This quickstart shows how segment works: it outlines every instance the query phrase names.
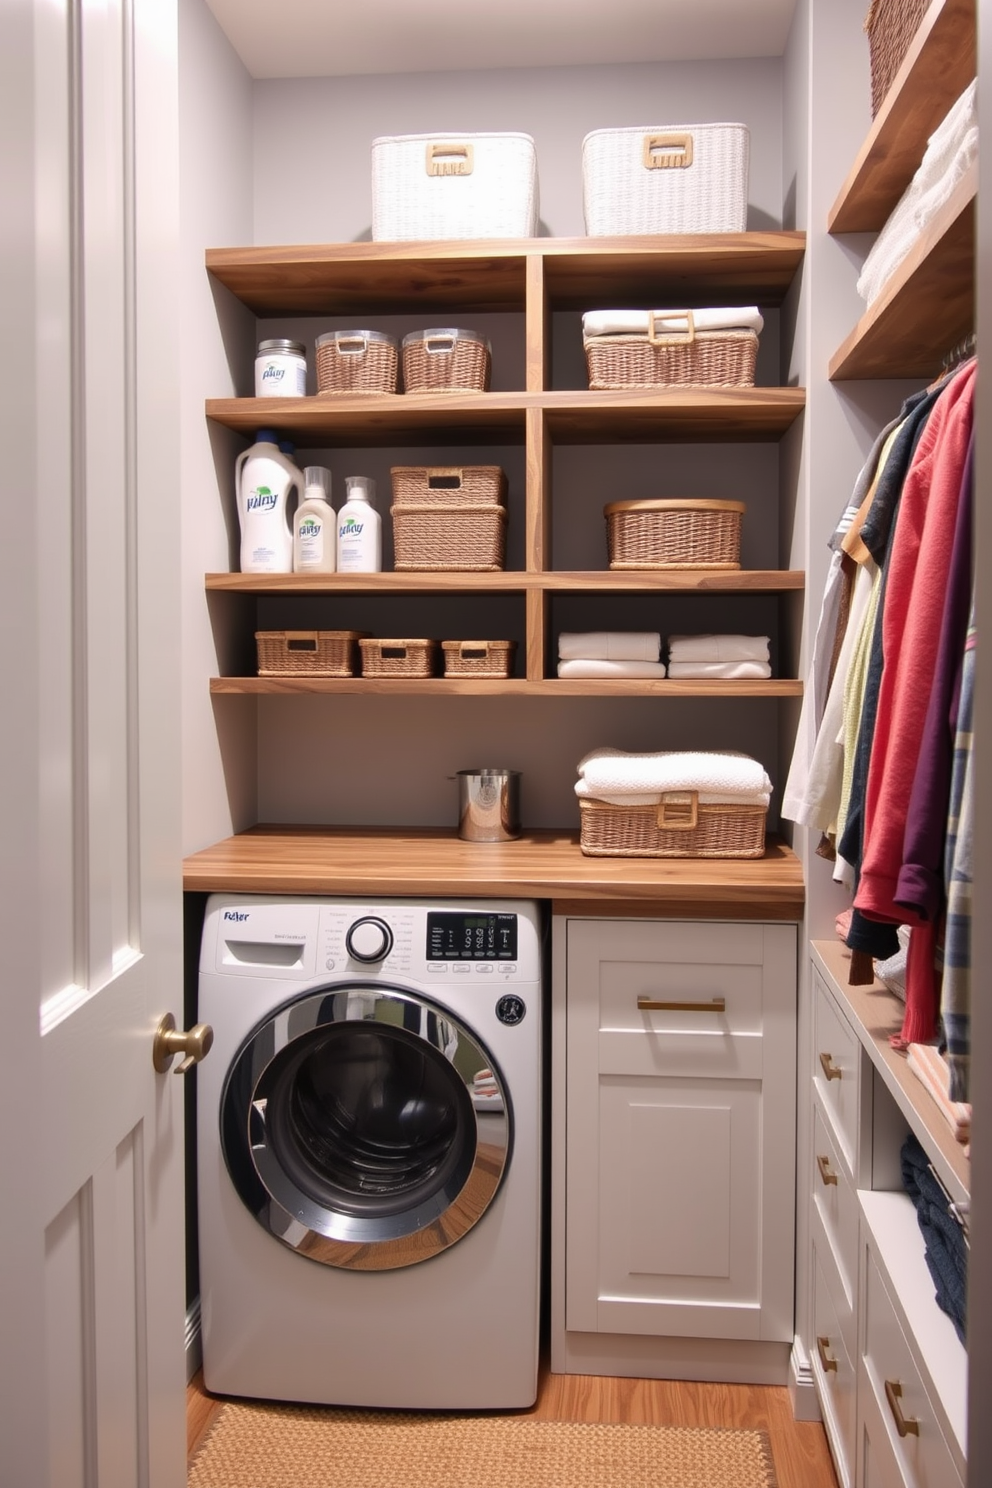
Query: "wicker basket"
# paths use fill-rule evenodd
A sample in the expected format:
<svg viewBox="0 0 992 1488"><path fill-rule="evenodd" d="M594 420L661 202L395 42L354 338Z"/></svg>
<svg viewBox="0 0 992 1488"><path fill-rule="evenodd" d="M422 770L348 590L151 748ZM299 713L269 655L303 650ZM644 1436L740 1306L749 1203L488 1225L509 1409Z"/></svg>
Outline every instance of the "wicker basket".
<svg viewBox="0 0 992 1488"><path fill-rule="evenodd" d="M402 339L401 348L403 379L406 392L433 391L487 391L490 385L491 367L491 345L486 339L469 330L453 328L436 328L410 333Z"/></svg>
<svg viewBox="0 0 992 1488"><path fill-rule="evenodd" d="M369 638L360 640L362 671L364 677L390 677L427 678L434 675L437 667L438 643L432 639L394 639Z"/></svg>
<svg viewBox="0 0 992 1488"><path fill-rule="evenodd" d="M278 631L274 632L256 632L259 676L356 676L358 653L357 644L366 632L352 631Z"/></svg>
<svg viewBox="0 0 992 1488"><path fill-rule="evenodd" d="M908 51L915 35L930 4L930 0L872 0L863 26L869 41L869 50L873 117L877 114Z"/></svg>
<svg viewBox="0 0 992 1488"><path fill-rule="evenodd" d="M747 222L749 131L740 123L710 123L706 124L594 130L584 138L582 149L583 199L586 233L591 236L745 231Z"/></svg>
<svg viewBox="0 0 992 1488"><path fill-rule="evenodd" d="M605 508L610 569L616 570L673 569L739 569L741 523L745 508L744 503L709 499L627 501L609 503Z"/></svg>
<svg viewBox="0 0 992 1488"><path fill-rule="evenodd" d="M516 644L513 640L447 640L442 642L445 676L460 677L483 677L506 678L510 676Z"/></svg>
<svg viewBox="0 0 992 1488"><path fill-rule="evenodd" d="M316 363L318 391L319 395L393 393L397 391L399 359L397 338L382 332L361 329L332 331L316 338Z"/></svg>
<svg viewBox="0 0 992 1488"><path fill-rule="evenodd" d="M580 848L585 855L615 857L704 858L760 858L764 852L767 807L761 805L700 804L695 791L665 793L659 805L619 806L594 799L580 799Z"/></svg>
<svg viewBox="0 0 992 1488"><path fill-rule="evenodd" d="M518 133L474 133L443 136L422 134L379 138L372 141L372 240L511 238L536 236L538 224L538 194L536 152L532 137Z"/></svg>
<svg viewBox="0 0 992 1488"><path fill-rule="evenodd" d="M697 330L692 310L649 312L646 334L584 335L583 340L591 389L673 386L754 386L758 339L755 330L741 327L715 330ZM661 319L685 318L687 328L684 333L658 334L655 323Z"/></svg>
<svg viewBox="0 0 992 1488"><path fill-rule="evenodd" d="M496 466L462 466L458 467L394 467L390 470L394 505L401 507L436 507L497 506L506 503L507 480L503 470Z"/></svg>
<svg viewBox="0 0 992 1488"><path fill-rule="evenodd" d="M392 506L394 545L394 568L398 571L492 571L502 569L504 564L506 513L502 506L486 506L442 507L433 505L417 506Z"/></svg>

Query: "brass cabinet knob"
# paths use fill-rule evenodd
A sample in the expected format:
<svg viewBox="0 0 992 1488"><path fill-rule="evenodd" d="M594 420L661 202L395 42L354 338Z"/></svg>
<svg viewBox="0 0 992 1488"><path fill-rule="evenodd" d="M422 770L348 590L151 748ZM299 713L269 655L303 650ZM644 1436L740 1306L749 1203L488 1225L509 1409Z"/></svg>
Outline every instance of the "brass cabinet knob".
<svg viewBox="0 0 992 1488"><path fill-rule="evenodd" d="M819 1169L821 1180L825 1186L835 1185L839 1182L837 1175L830 1166L829 1158L824 1155L817 1155L816 1160Z"/></svg>
<svg viewBox="0 0 992 1488"><path fill-rule="evenodd" d="M816 1342L822 1369L826 1372L836 1372L838 1368L838 1361L829 1351L830 1341L829 1336L817 1336Z"/></svg>
<svg viewBox="0 0 992 1488"><path fill-rule="evenodd" d="M843 1074L841 1068L834 1064L831 1053L820 1052L819 1058L825 1077L828 1082L835 1079L841 1079Z"/></svg>
<svg viewBox="0 0 992 1488"><path fill-rule="evenodd" d="M174 1072L181 1075L204 1058L212 1046L214 1036L212 1026L205 1024L197 1024L187 1031L178 1031L172 1013L166 1013L161 1020L156 1031L153 1046L153 1065L158 1074L168 1071L176 1054L185 1056Z"/></svg>

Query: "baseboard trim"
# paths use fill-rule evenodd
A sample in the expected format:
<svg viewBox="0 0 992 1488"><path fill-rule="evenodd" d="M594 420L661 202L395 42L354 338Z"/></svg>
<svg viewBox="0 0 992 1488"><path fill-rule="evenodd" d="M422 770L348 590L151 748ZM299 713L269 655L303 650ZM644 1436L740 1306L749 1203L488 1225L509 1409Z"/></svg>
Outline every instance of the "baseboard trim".
<svg viewBox="0 0 992 1488"><path fill-rule="evenodd" d="M818 1421L822 1419L811 1363L800 1340L797 1336L790 1356L788 1385L795 1421Z"/></svg>
<svg viewBox="0 0 992 1488"><path fill-rule="evenodd" d="M201 1322L200 1298L196 1297L187 1309L185 1323L185 1347L186 1379L187 1385L202 1367Z"/></svg>

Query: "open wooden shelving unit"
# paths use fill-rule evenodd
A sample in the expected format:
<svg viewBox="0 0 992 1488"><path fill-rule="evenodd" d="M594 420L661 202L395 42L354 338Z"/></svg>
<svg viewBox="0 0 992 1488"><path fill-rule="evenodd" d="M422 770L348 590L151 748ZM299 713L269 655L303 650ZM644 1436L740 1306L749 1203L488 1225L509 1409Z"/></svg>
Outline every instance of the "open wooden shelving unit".
<svg viewBox="0 0 992 1488"><path fill-rule="evenodd" d="M548 676L550 598L553 594L785 594L803 589L804 576L796 571L560 572L551 567L552 455L555 445L778 441L806 407L804 390L796 387L626 389L603 392L554 388L550 352L552 311L605 307L744 303L781 304L802 261L805 238L795 231L632 238L376 243L209 250L205 262L210 273L257 315L360 316L400 312L503 311L523 314L525 387L518 392L214 399L206 403L207 419L248 436L271 425L305 448L514 445L526 450L524 569L515 572L346 575L206 575L207 591L250 595L433 594L519 594L525 609L524 677L504 679L368 679L218 677L210 682L214 694L427 693L546 696L791 697L803 691L797 678L774 678L763 681L575 680Z"/></svg>
<svg viewBox="0 0 992 1488"><path fill-rule="evenodd" d="M971 330L975 319L974 244L977 170L975 166L958 184L951 197L831 359L828 370L831 381L871 378L930 377L940 370L942 358ZM976 74L975 0L933 0L830 214L827 227L832 234L881 230L922 160L928 138Z"/></svg>

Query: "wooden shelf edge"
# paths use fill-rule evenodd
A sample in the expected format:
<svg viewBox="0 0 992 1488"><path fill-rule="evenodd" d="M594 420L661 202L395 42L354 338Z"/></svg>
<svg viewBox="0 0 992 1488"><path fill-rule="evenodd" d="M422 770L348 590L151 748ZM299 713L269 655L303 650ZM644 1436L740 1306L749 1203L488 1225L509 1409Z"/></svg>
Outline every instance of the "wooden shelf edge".
<svg viewBox="0 0 992 1488"><path fill-rule="evenodd" d="M540 573L509 570L498 572L397 573L391 570L374 574L281 574L261 575L212 571L205 575L205 589L210 592L233 592L246 594L425 593L449 592L471 593L476 591L522 593L532 590L577 593L648 593L659 592L721 594L797 592L805 589L805 573L800 570L689 570L626 572L603 570L577 571L554 570Z"/></svg>
<svg viewBox="0 0 992 1488"><path fill-rule="evenodd" d="M735 680L693 679L587 679L547 678L536 680L517 678L443 678L286 676L211 677L210 692L214 696L311 696L347 694L373 696L423 696L427 695L560 698L567 697L767 698L802 697L803 681L795 679L739 679Z"/></svg>
<svg viewBox="0 0 992 1488"><path fill-rule="evenodd" d="M848 176L828 216L829 234L880 230L909 183L924 154L928 139L976 72L975 0L932 0L888 94L876 116Z"/></svg>
<svg viewBox="0 0 992 1488"><path fill-rule="evenodd" d="M932 375L938 370L941 352L947 352L963 333L962 327L973 319L974 284L972 275L964 282L942 265L942 255L957 254L962 236L971 238L979 168L975 162L959 183L953 194L829 362L828 377L832 382L863 378ZM890 348L888 326L895 322L915 329L915 359L910 363L902 346ZM938 292L943 287L944 301L936 300L937 313L927 327L920 327L918 308L931 302L919 283L924 273Z"/></svg>
<svg viewBox="0 0 992 1488"><path fill-rule="evenodd" d="M942 1182L955 1199L965 1199L970 1193L971 1165L962 1145L957 1142L940 1110L923 1085L909 1068L905 1054L892 1048L889 1038L899 1030L902 1020L902 1006L878 981L867 987L851 987L845 982L851 952L838 940L810 942L813 962L827 982L836 1000L840 1004L903 1116L926 1150Z"/></svg>

